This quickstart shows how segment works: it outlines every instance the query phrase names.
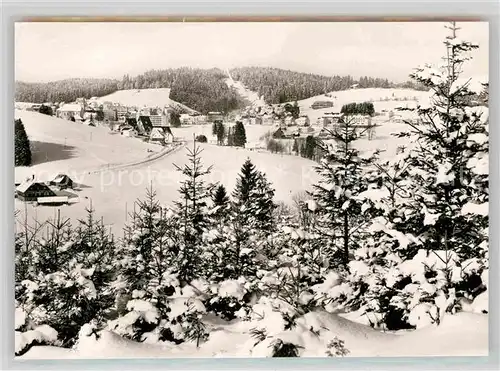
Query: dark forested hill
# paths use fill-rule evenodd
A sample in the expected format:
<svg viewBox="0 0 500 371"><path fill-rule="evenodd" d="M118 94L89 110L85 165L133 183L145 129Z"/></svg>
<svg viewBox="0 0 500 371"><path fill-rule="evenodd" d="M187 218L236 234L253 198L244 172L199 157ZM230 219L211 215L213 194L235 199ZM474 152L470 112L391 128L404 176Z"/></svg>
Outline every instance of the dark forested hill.
<svg viewBox="0 0 500 371"><path fill-rule="evenodd" d="M179 69L152 70L134 77L126 75L121 80L99 79L71 79L45 83L32 83L16 82L15 101L39 103L48 102L70 102L79 97L89 98L93 96L102 96L110 94L118 90L127 89L165 88L171 88L171 98L192 108L203 113L210 111L230 111L238 107L242 101L236 91L230 89L224 81L227 76L224 72L218 69L212 69L206 70L202 69L178 68Z"/></svg>
<svg viewBox="0 0 500 371"><path fill-rule="evenodd" d="M15 91L15 100L19 102L30 102L34 103L55 102L71 102L80 97L89 98L95 96L101 96L110 94L118 90L118 80L106 79L90 79L74 78L45 83L34 83L16 82Z"/></svg>
<svg viewBox="0 0 500 371"><path fill-rule="evenodd" d="M240 98L236 91L229 88L225 82L227 75L219 69L200 69L183 67L183 68L159 70L152 70L132 78L125 76L119 84L119 89L148 88L171 88L171 93L170 97L174 100L190 107L200 112L205 113L212 111L228 112L237 108L241 103Z"/></svg>
<svg viewBox="0 0 500 371"><path fill-rule="evenodd" d="M230 71L233 79L241 81L246 87L259 93L269 103L281 103L303 99L333 91L345 90L349 88L354 84L358 84L358 88L388 88L397 86L386 79L367 77L362 77L357 81L351 76L327 76L315 74L297 72L275 68L261 67L243 67L241 68L235 68Z"/></svg>
<svg viewBox="0 0 500 371"><path fill-rule="evenodd" d="M243 103L239 94L225 83L227 76L225 72L219 69L201 69L184 67L175 69L151 70L134 77L126 75L120 80L110 79L87 79L77 78L45 83L34 83L16 82L15 100L19 102L31 102L35 103L52 102L71 102L80 97L104 96L123 89L171 88L171 98L200 112L217 111L227 112L241 107ZM357 80L349 76L326 76L296 72L274 68L249 67L231 69L231 74L234 80L239 80L248 88L262 95L268 103L280 103L308 98L317 95L332 91L345 90L357 83L359 88L378 87L402 87L394 85L386 79L363 77ZM413 85L403 86L413 88L419 88Z"/></svg>

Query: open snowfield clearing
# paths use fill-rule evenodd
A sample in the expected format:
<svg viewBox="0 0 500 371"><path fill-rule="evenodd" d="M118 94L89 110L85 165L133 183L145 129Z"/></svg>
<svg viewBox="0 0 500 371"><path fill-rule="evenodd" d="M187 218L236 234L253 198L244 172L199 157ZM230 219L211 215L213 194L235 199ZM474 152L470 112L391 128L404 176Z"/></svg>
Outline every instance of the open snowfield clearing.
<svg viewBox="0 0 500 371"><path fill-rule="evenodd" d="M463 312L455 315L446 315L439 326L432 325L415 331L392 333L383 333L361 324L350 321L334 314L323 312L308 317L316 321L315 326L322 325L322 331L333 334L345 342L345 347L349 352L346 357L393 357L438 356L488 356L488 315ZM270 350L265 341L254 348L255 340L250 333L250 329L256 323L235 321L231 322L208 318L204 321L211 330L208 341L196 349L195 343L184 343L176 346L171 343L156 343L148 344L129 341L109 331L104 331L98 340L93 337L85 337L73 350L49 346L35 346L17 360L39 359L60 359L83 358L89 359L116 358L177 358L200 357L269 357ZM296 339L304 347L301 353L301 357L325 357L324 351L325 346L323 337L314 335L310 330L300 334Z"/></svg>
<svg viewBox="0 0 500 371"><path fill-rule="evenodd" d="M339 112L343 105L354 102L359 103L371 101L374 105L375 111L380 112L383 110L393 110L399 107L411 108L416 107L417 102L427 96L428 92L412 90L413 89L373 88L368 88L364 89L356 89L332 92L325 95L320 95L298 101L301 114L308 115L313 124L317 119L328 112ZM313 110L310 106L317 101L329 101L333 102L333 107Z"/></svg>
<svg viewBox="0 0 500 371"><path fill-rule="evenodd" d="M199 125L183 126L179 128L172 128L173 135L177 138L181 138L187 140L193 140L193 135L205 135L209 141L213 137L212 132L212 124L206 124L204 125ZM260 138L266 133L270 131L277 130L272 127L265 125L246 125L245 128L247 143L248 144L254 143L260 141Z"/></svg>
<svg viewBox="0 0 500 371"><path fill-rule="evenodd" d="M232 80L232 77L225 80L227 85L230 87L235 88L239 95L245 99L254 106L265 106L266 102L258 95L258 93L253 91L246 88L242 82Z"/></svg>
<svg viewBox="0 0 500 371"><path fill-rule="evenodd" d="M20 181L32 174L36 175L38 180L44 181L60 172L81 173L116 165L138 161L145 159L155 153L159 153L163 148L157 145L149 144L137 139L124 137L117 134L112 134L108 128L102 127L93 127L34 112L15 110L15 118L21 118L32 146L33 165L28 168L16 168L16 181Z"/></svg>
<svg viewBox="0 0 500 371"><path fill-rule="evenodd" d="M101 101L108 101L121 104L126 106L147 107L163 107L166 105L172 105L181 108L189 113L195 113L196 111L180 103L173 101L170 97L170 88L159 88L155 89L134 89L120 90L100 98Z"/></svg>
<svg viewBox="0 0 500 371"><path fill-rule="evenodd" d="M105 223L111 226L114 233L120 234L137 199L144 196L146 188L152 183L160 201L167 206L178 199L178 186L182 178L173 164L183 165L187 161L186 150L181 148L157 160L117 170L107 169L108 164L129 163L146 159L148 149L156 151L156 157L162 147L145 143L137 139L113 135L106 128L92 127L27 111L18 111L16 117L22 118L29 136L39 148L44 148L44 161L28 168L16 168L16 179L20 180L35 173L37 180L46 181L60 172L67 172L75 182L84 185L78 193L80 203L60 206L63 215L74 220L83 217L90 201ZM203 162L206 166L214 165L209 181L222 183L232 192L241 166L248 156L257 167L266 174L276 191L275 200L290 203L294 194L309 189L319 179L314 170L314 162L300 157L265 153L243 149L203 144ZM386 159L394 156L399 145L408 143L406 138L394 138L391 133L406 129L405 124L386 123L376 129L374 140L362 139L356 143L361 151L384 150L381 156ZM57 208L49 206L36 206L16 200L15 205L20 212L19 219L24 220L25 209L29 221L42 222L54 216ZM173 132L176 137L188 140L194 135L204 134L211 139L211 125L196 125L191 127L174 128ZM267 126L249 125L246 130L249 143L256 141L271 128ZM35 150L34 157L39 158L41 154ZM90 171L96 169L102 170L95 173Z"/></svg>
<svg viewBox="0 0 500 371"><path fill-rule="evenodd" d="M152 184L161 203L168 205L179 199L179 182L185 178L176 170L174 164L181 166L188 161L186 149L181 148L161 158L146 165L134 166L126 169L105 171L98 173L84 174L75 181L84 185L83 189L78 192L81 201L72 205L61 206L61 214L66 217L70 217L73 221L85 215L85 209L91 201L98 215L103 217L104 223L112 226L113 232L121 235L122 228L127 219L127 213L132 211L137 198L143 198L147 187ZM247 158L251 159L258 169L264 172L276 191L275 200L291 203L294 193L309 189L317 180L317 175L314 171L314 162L294 156L283 156L229 147L222 147L203 143L202 161L205 167L213 165L212 174L205 179L210 182L220 182L225 185L230 193L234 189L239 171L242 165ZM16 209L20 210L19 220L24 220L24 211L26 206L28 220L36 219L41 222L55 216L56 207L27 205L16 199Z"/></svg>

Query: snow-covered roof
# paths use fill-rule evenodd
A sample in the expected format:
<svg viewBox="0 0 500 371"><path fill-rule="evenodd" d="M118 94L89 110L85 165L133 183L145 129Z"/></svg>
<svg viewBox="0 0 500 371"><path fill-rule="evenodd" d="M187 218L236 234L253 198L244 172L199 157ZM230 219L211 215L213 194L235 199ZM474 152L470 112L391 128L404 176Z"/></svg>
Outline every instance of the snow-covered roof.
<svg viewBox="0 0 500 371"><path fill-rule="evenodd" d="M29 188L35 184L39 184L45 187L48 187L44 184L36 181L32 179L31 180L27 180L19 185L15 190L21 193L25 193Z"/></svg>
<svg viewBox="0 0 500 371"><path fill-rule="evenodd" d="M23 193L27 191L31 186L33 183L34 185L34 180L30 180L22 183L16 188L17 191Z"/></svg>

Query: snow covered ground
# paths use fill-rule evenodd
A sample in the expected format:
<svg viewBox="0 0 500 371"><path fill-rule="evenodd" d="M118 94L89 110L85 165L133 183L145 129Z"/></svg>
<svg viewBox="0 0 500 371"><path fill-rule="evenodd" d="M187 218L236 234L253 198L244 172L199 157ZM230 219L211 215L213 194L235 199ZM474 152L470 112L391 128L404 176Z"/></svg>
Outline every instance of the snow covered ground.
<svg viewBox="0 0 500 371"><path fill-rule="evenodd" d="M83 125L29 111L16 111L16 117L22 118L31 141L52 143L53 153L49 152L45 161L28 168L16 168L16 178L18 182L35 173L38 180L48 180L59 172L66 172L72 176L76 182L85 186L78 193L80 203L61 206L62 215L74 219L83 217L91 201L98 214L103 217L105 223L111 227L113 232L121 234L121 229L128 220L128 213L132 211L137 198L143 197L148 186L152 184L156 191L161 202L168 205L178 198L178 189L181 178L173 164L183 165L187 159L185 150L179 149L154 162L115 170L107 170L107 166L144 160L148 156L158 156L162 147L146 143L134 138L128 138L117 135L112 135L108 129ZM318 180L313 161L290 155L280 155L243 149L204 144L203 163L207 166L213 165L212 175L207 180L224 184L228 190L233 190L241 165L249 157L255 165L266 174L274 187L276 200L291 203L294 194L309 189ZM376 128L376 135L373 140L361 139L357 144L362 151L383 150L382 157L389 158L394 155L399 145L406 144L406 138L394 138L391 133L406 129L404 124L388 123ZM43 221L54 216L56 208L47 206L35 206L15 200L15 206L20 212L20 220L24 220L25 209L29 220ZM193 136L203 134L211 138L212 125L193 125L193 126L171 129L177 138L192 140ZM246 127L248 144L260 141L260 137L273 128L268 126L250 125ZM70 155L60 159L62 152L67 151L71 150ZM97 169L103 170L97 173L90 172Z"/></svg>
<svg viewBox="0 0 500 371"><path fill-rule="evenodd" d="M266 102L258 94L258 93L251 90L245 87L243 83L239 81L234 81L231 77L226 80L226 84L230 87L235 88L239 95L249 102L253 107L265 106Z"/></svg>
<svg viewBox="0 0 500 371"><path fill-rule="evenodd" d="M339 112L344 104L351 103L372 102L376 112L382 112L382 110L393 110L399 107L411 108L416 107L417 101L426 97L428 93L426 92L409 89L379 88L368 88L364 89L354 89L342 91L337 91L331 92L326 95L319 95L298 101L301 113L309 116L311 123L315 123L318 118L324 115L328 112ZM329 101L333 102L333 107L313 110L310 106L317 101Z"/></svg>
<svg viewBox="0 0 500 371"><path fill-rule="evenodd" d="M303 330L286 331L276 336L283 338L293 337L295 342L301 343L303 347L301 357L325 357L325 341L334 335L344 341L345 348L349 351L346 357L394 357L417 356L488 356L488 315L461 312L455 315L447 315L439 326L432 325L418 330L396 333L383 333L361 324L343 318L338 315L324 312L311 312L298 321ZM256 341L250 334L251 327L256 325L255 321L249 322L234 321L228 322L213 317L205 319L205 323L212 329L209 339L197 349L194 343L184 343L180 345L174 345L168 342L151 344L133 342L125 339L110 331L104 331L98 339L93 336L83 338L74 349L64 349L52 346L34 346L18 360L40 359L103 358L157 358L216 357L268 357L270 352L266 340L254 347ZM270 319L261 321L264 327L271 329ZM316 333L310 332L311 327Z"/></svg>
<svg viewBox="0 0 500 371"><path fill-rule="evenodd" d="M113 232L121 234L121 228L127 220L127 213L131 212L138 197L143 197L148 186L152 184L158 195L159 200L167 206L179 198L178 187L182 177L175 169L174 164L181 166L187 161L186 150L181 148L151 163L118 170L105 171L95 174L82 174L75 181L86 186L79 192L80 202L72 205L65 205L61 207L61 214L74 220L85 215L85 209L91 201L99 216L103 216L105 224L113 225ZM206 180L212 182L220 182L226 186L229 191L233 190L236 183L237 176L244 161L249 157L257 168L265 173L275 189L277 201L291 202L293 195L298 192L309 189L312 184L317 181L317 176L313 169L314 163L309 160L293 156L282 156L231 147L223 147L207 144L202 144L203 151L202 155L203 163L206 167L213 165L212 173ZM15 206L20 212L20 218L24 221L24 211L26 206L29 221L35 217L39 222L54 216L56 208L52 207L38 207L16 200ZM78 165L79 158L72 159Z"/></svg>
<svg viewBox="0 0 500 371"><path fill-rule="evenodd" d="M176 138L181 138L187 140L193 140L193 135L205 135L209 141L213 137L212 132L212 124L206 124L204 125L199 125L183 126L179 128L172 128L172 132ZM247 144L258 142L262 136L268 132L273 130L273 127L265 125L246 125L245 128L247 143L246 148L250 146Z"/></svg>
<svg viewBox="0 0 500 371"><path fill-rule="evenodd" d="M15 119L21 119L32 145L33 165L28 168L16 168L16 178L23 178L32 174L46 174L45 177L61 172L86 172L104 167L142 160L154 153L160 152L163 148L157 145L150 144L134 138L127 138L111 132L107 127L93 127L54 117L41 114L36 112L15 110Z"/></svg>
<svg viewBox="0 0 500 371"><path fill-rule="evenodd" d="M170 88L152 88L150 89L134 89L120 90L98 99L102 101L108 101L121 104L127 106L132 106L141 107L145 106L150 107L164 107L165 105L169 105L180 108L188 113L195 113L196 111L182 104L175 101L170 98Z"/></svg>

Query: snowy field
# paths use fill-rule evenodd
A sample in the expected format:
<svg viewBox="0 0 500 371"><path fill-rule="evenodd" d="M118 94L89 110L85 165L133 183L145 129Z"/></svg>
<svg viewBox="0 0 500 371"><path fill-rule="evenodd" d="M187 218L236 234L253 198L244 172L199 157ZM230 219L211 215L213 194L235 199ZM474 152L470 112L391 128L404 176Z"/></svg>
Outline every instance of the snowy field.
<svg viewBox="0 0 500 371"><path fill-rule="evenodd" d="M109 329L103 331L98 338L82 329L79 341L73 349L65 349L54 346L34 346L18 360L43 359L162 358L215 357L270 357L272 353L272 340L279 338L300 345L300 357L325 357L325 352L333 336L343 339L347 357L463 356L488 356L488 315L481 313L488 308L488 291L459 313L445 315L440 325L425 325L412 331L382 332L367 326L367 316L354 313L330 313L322 309L312 311L298 318L296 328L283 331L283 317L264 303L254 305L253 310L263 310L250 320L244 321L237 319L228 322L211 315L204 316L203 320L210 334L209 339L197 348L194 342L186 342L178 345L149 338L143 343L128 340ZM39 148L52 148L53 152L48 151L45 160L33 166L30 171L40 173L49 169L56 172L68 169L81 169L75 181L83 185L79 193L80 203L61 207L62 216L75 220L83 217L90 202L113 233L120 235L137 198L144 197L147 186L152 185L161 203L168 206L178 199L178 187L182 177L175 169L174 163L181 166L187 162L186 149L182 147L154 161L114 170L86 173L85 169L95 168L96 158L101 169L107 162L114 163L127 163L144 159L148 148L159 148L134 139L110 135L107 129L90 127L30 112L16 112L16 117L21 117L32 142L49 143ZM221 147L210 144L200 144L203 150L202 160L205 167L213 165L212 173L206 180L210 182L221 182L230 192L234 188L241 165L248 158L266 175L276 191L275 200L290 203L295 194L308 189L319 180L312 161L294 156L278 155L230 147ZM395 138L392 134L406 129L405 124L385 123L376 128L375 139L363 138L355 143L362 152L382 150L382 158L393 158L399 145L410 145L405 138ZM25 211L29 220L43 221L54 216L57 208L35 206L15 201L16 209L20 210L19 220L24 220ZM211 124L173 129L176 137L191 140L193 134L211 136ZM49 340L52 335L46 327L16 334L19 344L30 343L33 338ZM246 126L248 142L257 141L271 127L261 126ZM252 332L256 328L267 328L268 337L257 344ZM71 156L61 158L59 145L74 148ZM123 148L127 148L126 162L123 155ZM26 169L16 169L21 175Z"/></svg>
<svg viewBox="0 0 500 371"><path fill-rule="evenodd" d="M187 140L193 140L193 136L201 135L205 135L209 141L213 137L212 132L212 124L206 124L204 125L199 125L183 126L179 128L172 128L172 132L176 138L181 138ZM247 143L248 144L259 142L261 137L268 132L276 129L272 127L265 125L246 125L245 128Z"/></svg>
<svg viewBox="0 0 500 371"><path fill-rule="evenodd" d="M120 234L137 199L143 197L148 186L152 184L161 202L166 205L171 205L178 197L179 182L182 178L173 164L182 165L187 161L187 151L181 148L157 160L138 165L108 170L108 165L124 164L143 160L152 155L147 149L154 151L157 156L162 147L145 143L137 139L113 135L105 128L87 126L33 112L18 111L15 116L21 118L32 141L46 142L57 144L47 160L28 168L16 168L16 180L20 181L34 173L37 180L46 181L60 172L67 172L75 181L83 186L78 192L79 202L74 204L61 206L62 215L74 219L83 217L90 202L107 225L111 227L113 232ZM211 144L201 144L204 150L202 157L205 166L213 166L212 175L207 179L212 182L220 182L230 190L234 189L237 176L244 161L248 158L262 171L266 174L274 187L276 200L291 204L295 194L308 189L319 179L314 170L314 162L300 157L289 155L280 155L230 147L221 147ZM406 144L406 138L394 138L391 134L405 129L405 125L391 123L377 127L375 139L371 140L364 138L358 141L357 146L362 151L383 150L380 157L387 158L394 156L399 145ZM48 206L34 206L15 199L15 207L20 211L19 220L25 220L25 212L28 220L41 222L54 217L57 208ZM211 139L211 125L194 125L189 127L173 128L174 137L192 141L193 136L202 134ZM259 142L259 138L273 128L268 126L256 125L247 125L246 130L248 143ZM67 147L73 147L71 155L61 159L55 157L61 155L65 139Z"/></svg>
<svg viewBox="0 0 500 371"><path fill-rule="evenodd" d="M234 81L231 77L225 80L227 85L230 87L235 88L239 95L249 102L253 107L265 106L266 102L258 95L258 93L251 90L245 87L243 83L239 81Z"/></svg>
<svg viewBox="0 0 500 371"><path fill-rule="evenodd" d="M412 89L376 88L367 88L365 89L356 89L341 91L337 91L331 92L326 95L320 95L298 101L301 113L309 116L311 123L315 123L318 118L324 115L328 112L339 112L344 104L353 103L372 102L376 112L393 110L399 107L412 108L416 107L417 101L429 96L427 92L411 90ZM333 101L333 107L321 109L312 109L311 106L315 101Z"/></svg>
<svg viewBox="0 0 500 371"><path fill-rule="evenodd" d="M98 99L102 101L108 101L121 104L126 106L147 107L163 107L166 105L172 105L181 108L189 113L194 113L196 111L180 103L173 101L170 97L170 88L159 88L155 89L134 89L120 90Z"/></svg>
<svg viewBox="0 0 500 371"><path fill-rule="evenodd" d="M368 326L345 319L338 315L325 312L310 312L299 319L296 331L277 331L276 335L283 339L292 339L303 347L301 357L325 357L326 343L332 334L344 340L345 347L350 351L345 357L409 357L432 356L488 356L488 315L463 312L455 315L446 315L439 326L433 325L409 332L384 333L373 329ZM103 331L97 340L94 335L83 338L74 349L65 349L52 346L35 346L17 360L40 359L93 359L116 358L180 358L203 357L269 357L271 352L270 343L265 340L255 346L255 339L251 335L251 329L256 326L267 328L272 333L272 328L278 328L283 320L277 315L254 321L244 321L234 320L229 323L214 316L203 319L210 331L209 340L197 349L193 342L177 345L167 342L150 342L140 343L127 340L111 331ZM317 331L315 335L310 329Z"/></svg>
<svg viewBox="0 0 500 371"><path fill-rule="evenodd" d="M162 150L160 146L147 143L137 139L124 137L117 134L112 134L108 128L102 127L93 127L46 115L35 112L15 110L15 119L21 119L32 145L32 152L34 165L25 169L16 168L16 181L32 174L45 174L44 178L63 172L82 173L106 167L110 165L117 165L141 160Z"/></svg>
<svg viewBox="0 0 500 371"><path fill-rule="evenodd" d="M159 200L167 206L179 198L178 187L182 177L175 169L174 164L181 166L187 161L187 151L182 148L158 160L144 166L136 166L115 171L104 171L97 174L83 174L75 181L84 185L83 189L79 192L80 202L72 205L66 205L61 207L62 214L73 219L79 218L85 215L85 207L89 207L90 199L98 214L103 217L105 224L112 224L114 233L121 233L121 228L127 220L126 213L132 211L134 203L138 197L144 196L146 189L151 183L158 194ZM264 172L272 183L276 191L276 200L290 203L294 194L308 188L317 180L317 176L313 170L314 163L309 160L293 156L282 156L229 147L221 147L214 145L202 144L203 151L202 155L203 163L206 167L213 165L212 174L206 179L211 182L221 182L230 190L234 189L236 179L242 165L247 158L251 159L258 169ZM27 204L28 219L36 218L39 222L52 217L57 209L53 207L37 207ZM21 213L20 218L24 219L24 212L25 204L16 199L16 207Z"/></svg>

